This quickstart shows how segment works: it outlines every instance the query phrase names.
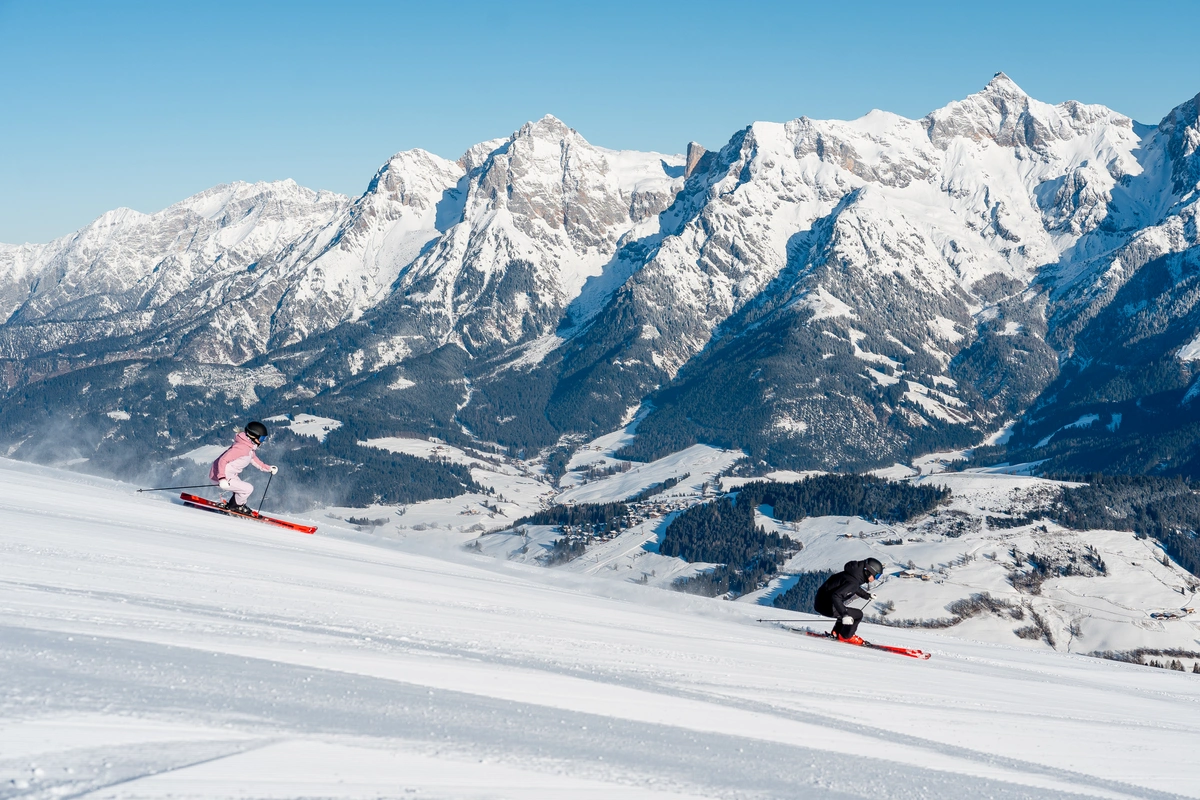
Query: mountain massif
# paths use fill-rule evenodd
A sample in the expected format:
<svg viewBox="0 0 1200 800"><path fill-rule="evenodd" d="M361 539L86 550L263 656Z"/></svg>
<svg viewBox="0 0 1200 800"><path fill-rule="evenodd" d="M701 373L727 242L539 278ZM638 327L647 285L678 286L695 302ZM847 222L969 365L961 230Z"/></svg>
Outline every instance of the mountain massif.
<svg viewBox="0 0 1200 800"><path fill-rule="evenodd" d="M167 455L223 438L230 421L298 411L344 421L332 441L411 433L560 462L576 444L642 415L626 458L648 459L700 442L746 450L757 466L860 471L991 438L978 459L1041 461L1045 470L1200 473L1199 278L1200 96L1177 107L1157 126L1142 125L1101 105L1037 102L1000 72L982 91L915 120L876 110L852 122L809 120L751 124L717 151L691 144L684 155L605 150L551 116L471 149L455 162L415 149L384 163L358 199L302 188L291 182L219 186L155 214L112 211L79 232L44 245L0 245L0 444L18 458L111 460L131 444Z"/></svg>

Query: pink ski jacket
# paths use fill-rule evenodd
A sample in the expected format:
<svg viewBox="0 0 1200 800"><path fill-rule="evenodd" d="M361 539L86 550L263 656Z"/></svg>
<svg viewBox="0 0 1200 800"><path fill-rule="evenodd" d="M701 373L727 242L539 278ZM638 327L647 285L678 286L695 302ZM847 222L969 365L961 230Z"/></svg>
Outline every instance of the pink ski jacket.
<svg viewBox="0 0 1200 800"><path fill-rule="evenodd" d="M210 480L217 481L228 478L238 476L245 467L252 463L260 470L266 472L270 471L270 467L260 460L255 453L257 446L244 432L240 432L236 435L234 444L225 451L212 465L210 471Z"/></svg>

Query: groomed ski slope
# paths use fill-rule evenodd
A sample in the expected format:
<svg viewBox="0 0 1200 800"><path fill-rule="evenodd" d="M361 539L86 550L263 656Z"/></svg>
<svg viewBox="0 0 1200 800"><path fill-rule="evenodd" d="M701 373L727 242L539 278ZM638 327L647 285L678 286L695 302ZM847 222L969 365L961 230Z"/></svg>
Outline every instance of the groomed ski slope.
<svg viewBox="0 0 1200 800"><path fill-rule="evenodd" d="M0 460L0 797L179 798L408 797L471 798L1124 797L1200 796L1200 676L1051 653L967 642L922 631L865 628L866 637L933 651L928 663L816 640L753 622L766 609L505 562L451 548L421 553L319 520L316 537L192 510L121 484Z"/></svg>

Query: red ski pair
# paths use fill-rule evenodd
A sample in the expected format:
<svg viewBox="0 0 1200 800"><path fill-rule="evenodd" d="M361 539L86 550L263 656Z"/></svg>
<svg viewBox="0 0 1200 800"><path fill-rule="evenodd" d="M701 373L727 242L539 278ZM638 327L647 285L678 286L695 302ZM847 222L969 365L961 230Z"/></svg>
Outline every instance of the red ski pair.
<svg viewBox="0 0 1200 800"><path fill-rule="evenodd" d="M219 503L215 503L207 499L186 493L182 493L180 497L184 504L194 508L221 513L236 517L269 523L307 534L313 534L317 530L316 526L307 526L276 518L266 516L252 511L248 514L241 513L230 509Z"/></svg>
<svg viewBox="0 0 1200 800"><path fill-rule="evenodd" d="M867 648L893 653L923 660L927 660L931 657L930 653L917 649L871 643L864 640L857 636L848 639L844 639L833 634L829 633L797 628L788 628L788 630L812 636Z"/></svg>

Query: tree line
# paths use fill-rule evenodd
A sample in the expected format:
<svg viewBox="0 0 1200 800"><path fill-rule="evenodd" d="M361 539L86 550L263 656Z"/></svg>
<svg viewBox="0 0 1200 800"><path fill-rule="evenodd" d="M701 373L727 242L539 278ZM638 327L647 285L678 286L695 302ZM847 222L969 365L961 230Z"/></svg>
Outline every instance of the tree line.
<svg viewBox="0 0 1200 800"><path fill-rule="evenodd" d="M741 486L735 500L730 495L686 510L670 523L658 550L664 555L680 557L690 562L704 562L722 565L701 575L676 581L676 588L712 596L729 593L736 596L762 587L785 561L801 549L801 544L780 533L769 533L754 523L754 510L761 505L772 506L774 518L794 522L810 516L836 515L857 516L894 522L906 521L933 509L950 495L949 489L888 481L869 475L830 475L816 475L794 483L757 481ZM819 582L810 586L820 573L804 573L799 583L775 601L783 607L808 608Z"/></svg>
<svg viewBox="0 0 1200 800"><path fill-rule="evenodd" d="M666 491L677 485L682 481L690 477L690 473L686 473L680 476L672 477L668 478L661 482L653 484L651 486L628 498L627 502L633 503L642 502L656 495Z"/></svg>
<svg viewBox="0 0 1200 800"><path fill-rule="evenodd" d="M517 520L514 526L530 525L585 526L598 527L602 524L606 530L612 530L614 525L621 525L628 518L629 512L627 504L623 502L611 503L586 503L570 505L554 505Z"/></svg>
<svg viewBox="0 0 1200 800"><path fill-rule="evenodd" d="M818 570L820 571L803 572L796 574L797 582L786 591L775 598L772 604L777 608L810 613L814 610L813 606L816 593L822 584L832 576L833 572L828 570Z"/></svg>
<svg viewBox="0 0 1200 800"><path fill-rule="evenodd" d="M1081 530L1106 529L1133 531L1139 536L1155 538L1172 558L1192 574L1200 578L1200 495L1190 482L1182 476L1169 477L1095 474L1085 477L1086 485L1065 489L1059 501L1043 514L1054 519L1065 527Z"/></svg>
<svg viewBox="0 0 1200 800"><path fill-rule="evenodd" d="M710 596L731 593L736 596L758 589L778 571L778 567L801 548L800 543L775 532L767 532L753 521L753 506L733 500L726 495L712 502L692 507L675 518L668 527L659 548L660 554L682 558L687 561L721 564L715 570L692 577L677 580L674 585L676 589Z"/></svg>
<svg viewBox="0 0 1200 800"><path fill-rule="evenodd" d="M772 506L775 519L798 521L810 516L860 516L867 519L896 523L906 521L930 511L950 496L949 488L931 485L915 486L911 484L889 481L871 475L837 474L815 475L795 483L781 483L762 481L748 483L739 489L739 505L744 501L751 507L762 505Z"/></svg>
<svg viewBox="0 0 1200 800"><path fill-rule="evenodd" d="M427 459L360 445L352 432L338 429L329 433L323 443L309 437L297 436L284 429L274 432L262 452L263 458L282 467L281 476L286 475L289 497L304 497L310 505L337 505L360 507L378 504L397 504L457 496L466 492L486 492L472 478L466 466L445 461Z"/></svg>
<svg viewBox="0 0 1200 800"><path fill-rule="evenodd" d="M1058 475L1058 479L1085 483L1081 486L1065 488L1057 500L1045 507L1012 517L986 517L989 527L1000 529L1020 527L1040 520L1051 520L1067 528L1078 530L1108 529L1134 532L1140 538L1153 538L1161 544L1167 554L1194 576L1200 577L1200 494L1184 476L1107 475L1098 473L1084 476Z"/></svg>

